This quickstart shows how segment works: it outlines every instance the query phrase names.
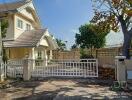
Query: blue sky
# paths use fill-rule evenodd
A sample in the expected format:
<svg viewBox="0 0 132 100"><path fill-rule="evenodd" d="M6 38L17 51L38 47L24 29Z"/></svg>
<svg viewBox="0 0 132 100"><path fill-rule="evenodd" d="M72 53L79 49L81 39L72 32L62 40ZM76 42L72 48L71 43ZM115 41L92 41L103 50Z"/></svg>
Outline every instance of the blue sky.
<svg viewBox="0 0 132 100"><path fill-rule="evenodd" d="M74 43L75 39L75 33L79 31L78 30L79 26L85 23L86 23L92 18L93 14L91 3L91 0L38 0L34 0L36 6L40 17L42 21L43 26L48 27L52 34L56 37L69 42L66 44L71 45ZM42 10L43 8L43 12Z"/></svg>
<svg viewBox="0 0 132 100"><path fill-rule="evenodd" d="M65 41L68 41L67 44L70 47L73 43L74 45L75 37L75 33L78 32L78 29L80 25L87 23L90 21L93 15L92 4L91 0L34 0L34 3L37 9L38 14L40 17L41 22L43 27L44 27L48 28L51 33L56 37ZM112 32L106 38L107 40L107 44L117 44L121 42L123 37L119 34L115 34ZM6 1L7 2L11 2L16 0L0 0L0 2Z"/></svg>

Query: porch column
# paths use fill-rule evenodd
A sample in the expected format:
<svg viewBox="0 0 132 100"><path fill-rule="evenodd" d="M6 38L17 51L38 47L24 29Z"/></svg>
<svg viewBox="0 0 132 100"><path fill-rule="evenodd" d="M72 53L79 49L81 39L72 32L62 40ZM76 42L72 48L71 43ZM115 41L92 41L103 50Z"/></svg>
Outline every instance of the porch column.
<svg viewBox="0 0 132 100"><path fill-rule="evenodd" d="M127 57L123 56L117 56L115 57L116 61L116 73L117 81L121 82L122 81L126 81L126 71L125 58Z"/></svg>
<svg viewBox="0 0 132 100"><path fill-rule="evenodd" d="M32 66L33 70L35 67L35 48L32 48L32 52L31 50L32 54L32 64L33 68Z"/></svg>
<svg viewBox="0 0 132 100"><path fill-rule="evenodd" d="M47 51L48 50L44 49L44 61L45 59L44 63L45 61L44 65L47 66L48 60Z"/></svg>
<svg viewBox="0 0 132 100"><path fill-rule="evenodd" d="M53 58L53 53L51 49L50 51L50 55L49 59L52 60Z"/></svg>

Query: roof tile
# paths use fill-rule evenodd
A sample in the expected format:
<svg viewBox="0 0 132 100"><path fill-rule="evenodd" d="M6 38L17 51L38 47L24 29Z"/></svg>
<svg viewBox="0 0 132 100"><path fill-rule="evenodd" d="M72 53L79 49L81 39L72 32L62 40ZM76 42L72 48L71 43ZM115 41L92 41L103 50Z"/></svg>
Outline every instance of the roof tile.
<svg viewBox="0 0 132 100"><path fill-rule="evenodd" d="M3 39L4 43L4 47L35 47L44 34L46 30L44 29L39 29L37 30L32 30L23 32L17 39L13 41L9 41L5 40L5 42Z"/></svg>

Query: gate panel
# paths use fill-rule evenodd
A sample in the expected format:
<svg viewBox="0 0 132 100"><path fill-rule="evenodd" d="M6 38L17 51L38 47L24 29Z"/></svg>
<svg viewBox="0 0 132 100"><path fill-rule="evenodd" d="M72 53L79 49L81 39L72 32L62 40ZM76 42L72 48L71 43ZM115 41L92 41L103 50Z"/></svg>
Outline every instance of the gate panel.
<svg viewBox="0 0 132 100"><path fill-rule="evenodd" d="M40 77L98 77L98 63L97 59L82 59L78 60L54 60L51 62L46 66L35 66L35 67L32 72L32 77L37 77L35 78Z"/></svg>

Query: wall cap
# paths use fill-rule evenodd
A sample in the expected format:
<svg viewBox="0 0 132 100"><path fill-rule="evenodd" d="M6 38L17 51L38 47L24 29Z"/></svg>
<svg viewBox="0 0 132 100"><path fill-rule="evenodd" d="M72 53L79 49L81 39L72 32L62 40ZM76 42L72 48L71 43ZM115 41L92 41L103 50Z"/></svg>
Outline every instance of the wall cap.
<svg viewBox="0 0 132 100"><path fill-rule="evenodd" d="M115 59L126 59L126 56L115 56Z"/></svg>

